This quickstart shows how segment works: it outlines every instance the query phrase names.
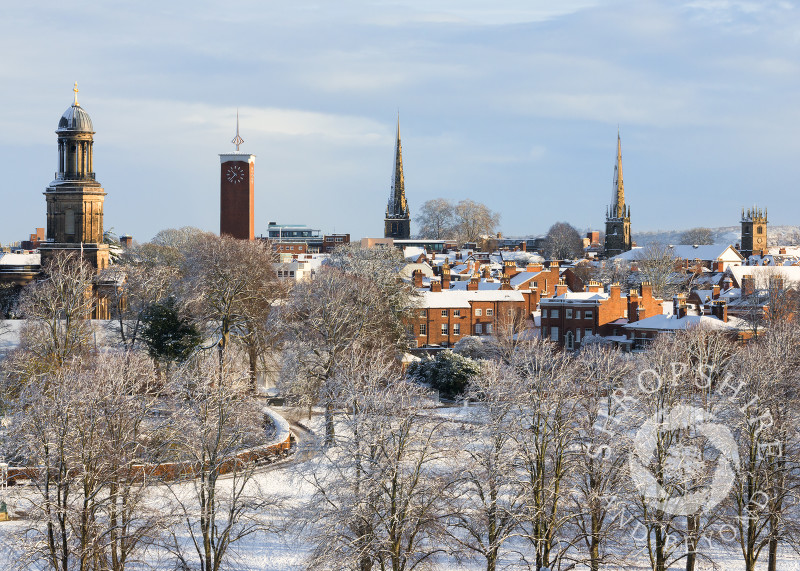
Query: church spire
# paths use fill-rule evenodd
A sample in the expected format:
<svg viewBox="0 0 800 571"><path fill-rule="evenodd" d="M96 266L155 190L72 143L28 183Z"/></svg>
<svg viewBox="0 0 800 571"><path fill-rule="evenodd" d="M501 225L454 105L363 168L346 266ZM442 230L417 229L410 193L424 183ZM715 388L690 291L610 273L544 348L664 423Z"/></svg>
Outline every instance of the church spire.
<svg viewBox="0 0 800 571"><path fill-rule="evenodd" d="M631 250L632 246L630 219L630 207L626 207L625 202L623 178L621 146L621 138L618 128L617 153L614 171L614 184L611 204L606 216L606 231L604 251L608 259L623 252Z"/></svg>
<svg viewBox="0 0 800 571"><path fill-rule="evenodd" d="M390 237L398 239L410 239L410 214L405 193L399 118L398 112L395 148L395 161L393 179L385 217L385 237Z"/></svg>
<svg viewBox="0 0 800 571"><path fill-rule="evenodd" d="M387 217L408 217L408 208L405 195L401 139L400 134L399 113L398 115L396 133L394 175L387 210Z"/></svg>
<svg viewBox="0 0 800 571"><path fill-rule="evenodd" d="M612 201L612 216L619 218L623 218L626 214L625 209L625 203L623 177L621 150L621 137L618 129L618 141L617 156L614 173L614 185Z"/></svg>

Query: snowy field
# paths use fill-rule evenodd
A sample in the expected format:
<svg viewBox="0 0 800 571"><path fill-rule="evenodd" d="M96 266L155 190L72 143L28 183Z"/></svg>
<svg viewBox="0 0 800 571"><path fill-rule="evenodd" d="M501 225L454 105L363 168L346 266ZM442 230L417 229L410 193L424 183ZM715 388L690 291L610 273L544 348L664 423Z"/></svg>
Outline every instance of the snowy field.
<svg viewBox="0 0 800 571"><path fill-rule="evenodd" d="M277 531L256 533L239 542L231 551L228 568L244 571L290 571L306 569L305 561L311 550L309 529L296 525L294 513L308 503L314 488L307 482L310 471L326 470L325 462L315 454L316 442L307 436L301 443L294 457L280 465L262 469L256 474L251 483L253 490L264 497L277 498L273 508L262 511L259 515L261 522ZM0 569L17 569L15 556L20 544L17 535L25 529L27 523L23 518L13 521L0 523ZM714 563L698 562L697 571L719 570L724 571L745 570L736 544L731 544L731 549L713 551ZM135 570L153 569L176 570L174 559L163 549L151 548L146 555L146 562L128 567ZM151 501L153 506L163 506L166 511L173 494L191 494L191 483L185 483L169 490L165 487L153 488ZM611 571L629 571L650 570L645 554L642 550L627 554L625 565L610 565L602 568ZM485 569L485 563L480 560L457 561L453 559L441 558L434 562L434 569L476 571ZM22 486L8 489L9 510L24 509L27 488ZM800 571L800 557L784 553L778 565L778 571ZM468 420L470 410L461 406L438 410L441 415L451 419ZM507 555L498 569L531 569L513 556ZM315 433L320 434L323 427L322 416L318 414L310 421L303 420ZM766 571L766 550L757 568ZM685 569L682 563L671 566L671 570ZM188 545L190 540L187 534L180 539ZM565 563L560 569L571 569ZM588 569L582 565L573 569Z"/></svg>

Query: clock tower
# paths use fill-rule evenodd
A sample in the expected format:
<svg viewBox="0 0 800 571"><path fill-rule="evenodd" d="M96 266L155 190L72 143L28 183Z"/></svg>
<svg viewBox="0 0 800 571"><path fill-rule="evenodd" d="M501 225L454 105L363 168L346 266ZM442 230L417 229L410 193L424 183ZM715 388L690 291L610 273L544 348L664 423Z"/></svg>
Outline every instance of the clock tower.
<svg viewBox="0 0 800 571"><path fill-rule="evenodd" d="M239 133L239 119L237 110L237 120L236 135L232 142L236 147L236 152L227 154L220 154L221 166L220 193L220 235L227 235L239 239L254 240L254 167L255 155L240 152L239 148L244 142Z"/></svg>
<svg viewBox="0 0 800 571"><path fill-rule="evenodd" d="M78 90L76 82L74 89L74 102L63 114L59 121L56 133L58 137L58 160L55 178L46 189L45 193L47 206L46 241L39 246L43 264L61 250L75 252L99 271L109 265L109 246L103 243L103 212L105 193L93 171L93 127L89 114L78 104Z"/></svg>

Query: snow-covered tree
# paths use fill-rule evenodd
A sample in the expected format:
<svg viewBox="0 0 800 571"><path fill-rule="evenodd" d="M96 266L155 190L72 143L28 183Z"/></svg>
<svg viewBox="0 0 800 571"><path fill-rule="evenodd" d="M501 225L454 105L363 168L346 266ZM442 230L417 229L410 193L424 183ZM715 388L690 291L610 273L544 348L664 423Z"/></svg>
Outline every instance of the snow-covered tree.
<svg viewBox="0 0 800 571"><path fill-rule="evenodd" d="M341 357L329 384L342 411L337 417L336 446L323 448L322 455L304 468L303 475L316 491L310 502L302 508L302 515L313 528L314 553L309 568L390 569L400 571L423 567L435 554L443 552L443 527L450 509L448 501L453 484L448 439L452 437L444 422L428 414L424 392L419 387L400 378L393 354L351 351Z"/></svg>

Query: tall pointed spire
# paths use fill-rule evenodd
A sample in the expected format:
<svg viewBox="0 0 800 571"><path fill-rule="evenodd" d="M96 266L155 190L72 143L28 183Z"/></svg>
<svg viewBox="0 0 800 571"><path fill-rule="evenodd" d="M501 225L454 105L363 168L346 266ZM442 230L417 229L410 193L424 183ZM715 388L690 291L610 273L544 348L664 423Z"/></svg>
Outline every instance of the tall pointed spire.
<svg viewBox="0 0 800 571"><path fill-rule="evenodd" d="M610 258L624 252L632 249L630 218L630 207L626 207L624 192L621 146L621 137L618 127L617 155L614 170L614 181L612 197L612 202L606 216L606 233L604 250L606 257Z"/></svg>
<svg viewBox="0 0 800 571"><path fill-rule="evenodd" d="M408 216L408 208L405 195L403 165L402 160L402 150L400 133L399 114L398 115L396 133L395 159L394 174L387 212L387 217L404 217Z"/></svg>
<svg viewBox="0 0 800 571"><path fill-rule="evenodd" d="M618 129L618 141L617 156L614 173L614 185L612 201L612 215L618 218L624 218L626 213L625 208L625 203L623 177L621 149L621 137Z"/></svg>
<svg viewBox="0 0 800 571"><path fill-rule="evenodd" d="M410 239L410 214L405 194L401 139L400 134L399 113L398 111L395 151L395 160L392 184L386 211L384 236L399 239Z"/></svg>

